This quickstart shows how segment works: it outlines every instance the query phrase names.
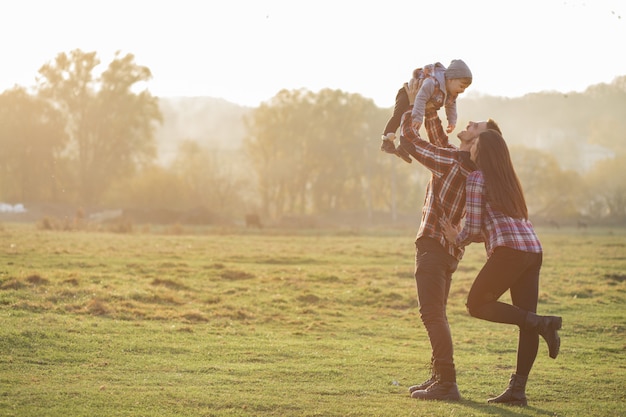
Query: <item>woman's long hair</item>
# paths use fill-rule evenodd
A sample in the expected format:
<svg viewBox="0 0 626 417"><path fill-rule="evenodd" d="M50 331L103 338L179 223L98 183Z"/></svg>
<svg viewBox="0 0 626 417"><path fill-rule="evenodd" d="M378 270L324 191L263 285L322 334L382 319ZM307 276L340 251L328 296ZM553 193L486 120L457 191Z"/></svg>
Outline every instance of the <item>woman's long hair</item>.
<svg viewBox="0 0 626 417"><path fill-rule="evenodd" d="M489 129L479 135L476 158L476 164L484 176L486 191L486 197L493 208L511 217L521 219L528 219L528 212L522 187L512 163L507 145L500 133L494 130Z"/></svg>

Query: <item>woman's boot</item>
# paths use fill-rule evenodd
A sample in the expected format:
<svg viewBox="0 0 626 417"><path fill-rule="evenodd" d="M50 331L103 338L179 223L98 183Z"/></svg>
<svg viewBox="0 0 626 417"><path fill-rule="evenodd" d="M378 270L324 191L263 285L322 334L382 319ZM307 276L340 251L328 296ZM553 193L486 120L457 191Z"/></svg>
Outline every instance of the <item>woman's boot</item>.
<svg viewBox="0 0 626 417"><path fill-rule="evenodd" d="M557 331L562 328L562 318L555 316L541 316L531 312L528 312L526 317L524 329L535 331L544 338L548 345L549 351L549 356L554 359L558 355L560 347L560 338Z"/></svg>
<svg viewBox="0 0 626 417"><path fill-rule="evenodd" d="M525 393L525 388L528 377L515 374L512 374L508 386L503 393L496 397L488 399L488 403L494 403L511 405L522 406L527 406L527 399Z"/></svg>

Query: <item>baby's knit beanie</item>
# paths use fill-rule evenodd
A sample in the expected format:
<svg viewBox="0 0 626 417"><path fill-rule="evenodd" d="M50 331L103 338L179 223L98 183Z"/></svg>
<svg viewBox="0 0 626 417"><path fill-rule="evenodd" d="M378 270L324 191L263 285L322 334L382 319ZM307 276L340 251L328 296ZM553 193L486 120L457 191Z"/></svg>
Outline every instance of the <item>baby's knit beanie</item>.
<svg viewBox="0 0 626 417"><path fill-rule="evenodd" d="M459 59L453 59L445 72L445 76L447 79L470 78L472 78L472 74L468 66L463 60Z"/></svg>

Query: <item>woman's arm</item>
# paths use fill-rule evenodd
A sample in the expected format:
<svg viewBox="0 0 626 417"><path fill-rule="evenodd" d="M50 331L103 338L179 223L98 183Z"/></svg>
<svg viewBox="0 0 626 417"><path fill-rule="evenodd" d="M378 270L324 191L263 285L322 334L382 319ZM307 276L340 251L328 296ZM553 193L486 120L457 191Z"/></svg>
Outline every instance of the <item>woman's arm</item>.
<svg viewBox="0 0 626 417"><path fill-rule="evenodd" d="M463 228L456 238L456 245L460 247L466 246L473 242L482 242L482 223L484 203L484 180L481 171L474 171L467 177L466 184L466 212L465 223Z"/></svg>

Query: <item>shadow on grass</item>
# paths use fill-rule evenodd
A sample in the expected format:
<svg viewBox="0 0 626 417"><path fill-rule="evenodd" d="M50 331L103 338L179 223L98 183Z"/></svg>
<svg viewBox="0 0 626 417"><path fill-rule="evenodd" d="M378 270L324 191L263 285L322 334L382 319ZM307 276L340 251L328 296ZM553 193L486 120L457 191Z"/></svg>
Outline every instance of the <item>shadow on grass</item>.
<svg viewBox="0 0 626 417"><path fill-rule="evenodd" d="M500 416L513 417L517 416L522 417L530 415L536 415L555 416L554 412L534 407L531 405L524 407L504 405L499 405L489 404L485 402L479 402L471 400L462 399L458 404L462 406L466 406L467 408L471 408L482 413L493 416Z"/></svg>

